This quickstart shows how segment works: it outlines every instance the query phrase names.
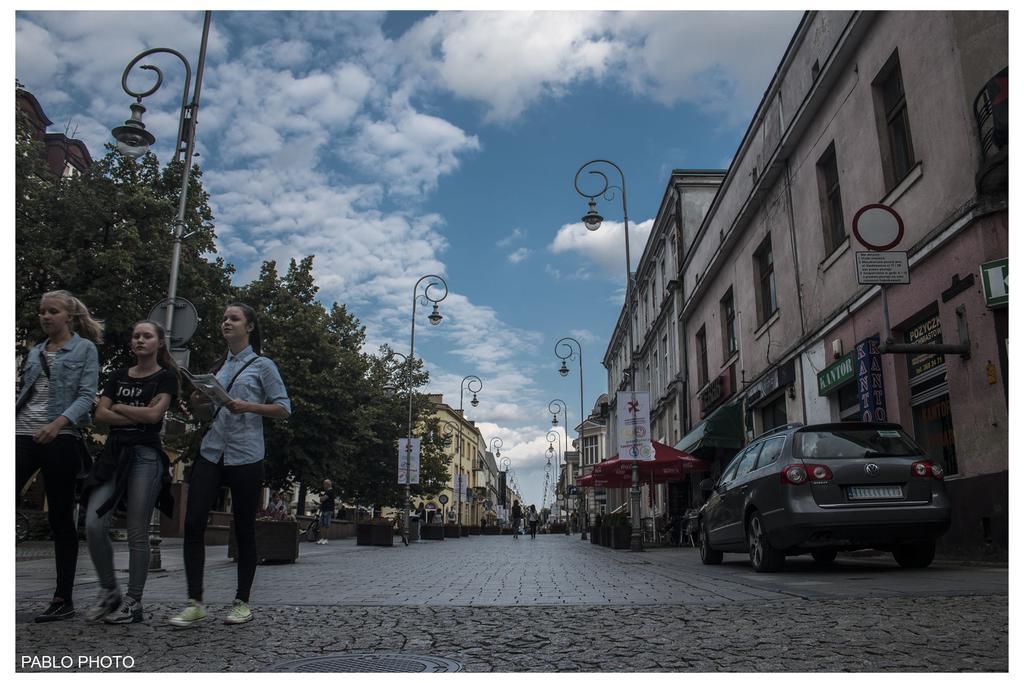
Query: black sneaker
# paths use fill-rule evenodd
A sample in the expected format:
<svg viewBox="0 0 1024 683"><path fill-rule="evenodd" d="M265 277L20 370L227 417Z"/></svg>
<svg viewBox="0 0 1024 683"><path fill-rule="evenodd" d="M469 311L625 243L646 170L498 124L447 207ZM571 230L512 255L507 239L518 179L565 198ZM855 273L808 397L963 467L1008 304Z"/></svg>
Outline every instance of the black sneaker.
<svg viewBox="0 0 1024 683"><path fill-rule="evenodd" d="M68 601L62 602L52 602L43 613L35 617L34 621L37 623L43 623L68 619L75 616L76 612L72 602Z"/></svg>

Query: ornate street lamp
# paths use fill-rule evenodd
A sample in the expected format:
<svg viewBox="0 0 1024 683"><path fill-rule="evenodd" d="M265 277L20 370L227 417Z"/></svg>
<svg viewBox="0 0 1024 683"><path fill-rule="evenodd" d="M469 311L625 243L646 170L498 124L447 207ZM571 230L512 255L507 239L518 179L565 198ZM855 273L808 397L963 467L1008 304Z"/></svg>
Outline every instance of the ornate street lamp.
<svg viewBox="0 0 1024 683"><path fill-rule="evenodd" d="M460 403L459 410L460 416L459 427L458 456L458 466L461 470L462 466L462 449L463 445L462 432L462 424L465 420L463 409L464 391L468 387L472 394L471 406L475 407L479 405L479 401L476 393L482 390L482 381L475 375L467 375L462 380L460 386ZM458 497L458 506L457 511L459 532L460 538L462 533L461 516L462 497L465 491L464 483L461 478L461 471L457 475L460 483L459 490L456 492Z"/></svg>
<svg viewBox="0 0 1024 683"><path fill-rule="evenodd" d="M163 72L154 65L144 64L139 68L155 72L158 81L149 89L141 92L136 92L129 88L127 81L132 68L140 61L150 55L161 53L172 54L181 60L186 72L174 161L179 162L184 157L178 207L174 228L174 244L172 253L164 327L169 340L173 346L173 324L178 273L185 222L185 214L195 139L195 133L210 22L212 13L206 10L204 20L195 86L190 103L189 98L192 72L190 62L179 52L169 48L154 48L146 50L136 56L125 68L122 75L122 88L128 95L136 98L136 102L130 105L131 115L124 125L113 129L112 133L117 141L117 148L125 157L133 160L146 153L156 138L147 131L141 119L146 110L142 103L143 98L153 94L159 89L163 81ZM150 527L150 571L163 571L160 549L160 513L154 509Z"/></svg>
<svg viewBox="0 0 1024 683"><path fill-rule="evenodd" d="M562 431L566 431L565 440L566 438L565 450L568 450L568 436L567 431L569 420L567 406L563 400L556 398L549 402L548 408L552 416L552 427L558 427L558 414L561 413L565 419L565 429ZM564 450L555 459L556 470L560 467L559 458L563 459L561 465L564 465ZM557 491L557 477L556 475L555 484ZM561 509L558 514L561 515Z"/></svg>
<svg viewBox="0 0 1024 683"><path fill-rule="evenodd" d="M629 344L627 356L627 369L630 387L630 391L635 391L635 375L633 371L634 353L633 326L633 280L631 266L628 226L627 195L624 175L619 167L611 161L598 159L589 161L580 167L574 179L574 187L579 195L588 199L588 211L581 219L588 230L595 231L600 228L603 218L596 210L595 198L601 196L610 202L614 197L616 189L620 191L624 223L626 272L626 320ZM640 524L640 491L638 462L634 458L632 466L631 509L631 523L632 529L630 551L643 551ZM580 175L589 167L598 167L602 165L614 168L620 179L620 186L609 185L608 177L604 171L592 168L587 172L602 179L602 187L595 193L589 193L582 190L579 185Z"/></svg>
<svg viewBox="0 0 1024 683"><path fill-rule="evenodd" d="M566 377L570 371L565 361L572 360L574 356L579 359L580 411L580 425L577 430L578 438L577 456L579 465L579 473L583 474L583 437L582 432L584 417L583 367L582 354L582 348L580 342L572 337L564 337L555 344L555 354L561 361L561 366L558 371L562 377ZM578 491L577 495L578 505L580 509L581 540L587 540L587 526L589 522L589 514L585 495L581 497Z"/></svg>
<svg viewBox="0 0 1024 683"><path fill-rule="evenodd" d="M433 310L428 318L433 326L438 324L442 318L438 309L438 303L446 298L448 294L448 287L445 279L438 275L425 275L418 279L414 286L411 322L410 351L406 359L408 370L408 411L407 438L411 444L413 428L412 389L411 385L414 350L416 311L417 304L420 297L433 304ZM404 500L403 521L405 538L409 538L410 498L410 459L406 458L406 474L403 495ZM428 281L422 293L419 293L420 283ZM435 287L440 288L443 293L431 292Z"/></svg>

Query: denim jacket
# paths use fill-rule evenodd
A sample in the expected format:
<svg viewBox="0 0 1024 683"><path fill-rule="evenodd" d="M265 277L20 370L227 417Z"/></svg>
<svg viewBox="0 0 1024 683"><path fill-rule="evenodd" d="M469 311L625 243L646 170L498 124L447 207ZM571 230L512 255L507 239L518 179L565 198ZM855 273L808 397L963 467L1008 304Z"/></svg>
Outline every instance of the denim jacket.
<svg viewBox="0 0 1024 683"><path fill-rule="evenodd" d="M92 424L91 412L96 400L99 370L98 353L96 347L92 342L73 333L71 338L57 353L55 360L50 366L48 419L51 421L62 415L68 419L71 427L84 427ZM32 386L43 372L40 357L48 342L44 341L30 350L25 363L21 384L16 401L16 412L29 400Z"/></svg>
<svg viewBox="0 0 1024 683"><path fill-rule="evenodd" d="M213 463L219 462L223 456L223 463L229 466L251 464L263 460L265 453L262 416L252 413L233 414L226 408L222 408L203 439L200 450L201 456ZM231 398L262 404L269 403L281 405L291 414L291 403L276 364L267 357L260 357L240 373L228 393ZM235 375L254 354L250 345L236 355L230 353L216 376L219 382L226 387Z"/></svg>

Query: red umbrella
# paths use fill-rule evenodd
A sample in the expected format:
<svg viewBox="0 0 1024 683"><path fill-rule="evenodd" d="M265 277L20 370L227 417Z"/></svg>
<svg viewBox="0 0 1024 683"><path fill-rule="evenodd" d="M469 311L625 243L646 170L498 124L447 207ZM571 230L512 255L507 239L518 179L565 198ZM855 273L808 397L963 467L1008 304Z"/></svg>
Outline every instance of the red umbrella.
<svg viewBox="0 0 1024 683"><path fill-rule="evenodd" d="M655 459L650 461L638 461L640 478L643 483L659 483L682 480L690 471L709 471L713 468L711 463L656 441L652 441L655 453ZM593 476L599 477L604 476L614 479L625 477L631 479L633 460L620 460L617 456L599 464L594 468Z"/></svg>

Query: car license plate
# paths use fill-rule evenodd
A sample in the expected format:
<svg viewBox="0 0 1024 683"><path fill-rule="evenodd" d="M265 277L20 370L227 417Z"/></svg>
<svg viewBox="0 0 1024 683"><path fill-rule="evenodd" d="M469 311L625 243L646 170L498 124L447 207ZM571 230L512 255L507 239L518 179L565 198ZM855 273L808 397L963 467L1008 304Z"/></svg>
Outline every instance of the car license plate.
<svg viewBox="0 0 1024 683"><path fill-rule="evenodd" d="M847 496L851 500L903 499L903 492L901 486L849 486L847 489Z"/></svg>

